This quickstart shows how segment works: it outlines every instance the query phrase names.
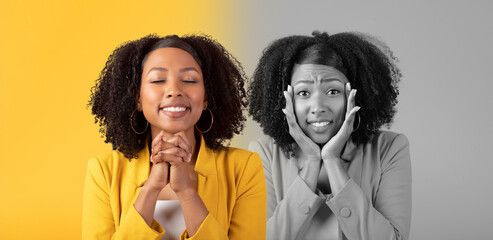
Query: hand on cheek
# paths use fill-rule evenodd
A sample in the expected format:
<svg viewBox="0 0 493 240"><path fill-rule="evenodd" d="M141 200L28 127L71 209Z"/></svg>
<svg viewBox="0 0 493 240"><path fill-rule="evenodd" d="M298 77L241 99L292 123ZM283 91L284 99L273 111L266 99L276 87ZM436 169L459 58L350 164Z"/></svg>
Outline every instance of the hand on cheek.
<svg viewBox="0 0 493 240"><path fill-rule="evenodd" d="M282 110L286 117L286 120L288 124L290 134L293 138L302 151L303 155L306 160L315 161L320 161L321 159L320 154L320 150L319 146L308 137L303 131L297 122L296 117L294 113L293 96L294 95L292 86L288 86L287 91L284 91L284 96L286 100L286 107Z"/></svg>
<svg viewBox="0 0 493 240"><path fill-rule="evenodd" d="M346 87L347 105L346 110L345 119L341 127L335 135L323 146L321 154L324 161L330 161L340 159L341 154L344 146L349 139L353 130L353 127L356 114L361 108L355 105L355 98L357 90L355 89L351 89L350 83L346 83Z"/></svg>

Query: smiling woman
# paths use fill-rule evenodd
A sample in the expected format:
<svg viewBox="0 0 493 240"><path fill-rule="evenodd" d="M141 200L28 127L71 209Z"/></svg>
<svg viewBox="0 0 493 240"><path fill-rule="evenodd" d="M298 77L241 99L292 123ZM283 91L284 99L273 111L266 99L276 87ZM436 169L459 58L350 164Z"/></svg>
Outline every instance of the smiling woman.
<svg viewBox="0 0 493 240"><path fill-rule="evenodd" d="M82 239L265 239L265 219L266 197L265 182L260 159L257 154L244 150L225 147L223 143L242 130L245 119L242 110L246 107L245 78L240 64L218 43L206 36L169 36L162 38L152 35L126 43L115 50L108 60L93 90L90 103L94 115L106 137L106 142L112 143L114 151L89 159L84 194Z"/></svg>
<svg viewBox="0 0 493 240"><path fill-rule="evenodd" d="M151 135L156 136L163 129L173 133L181 132L188 130L189 139L193 138L193 128L187 129L198 121L202 113L207 107L207 102L204 96L205 94L203 75L200 67L191 54L184 50L177 48L166 47L168 48L159 48L151 52L147 57L144 62L141 87L137 104L138 111L143 111L145 117L150 124L151 128Z"/></svg>

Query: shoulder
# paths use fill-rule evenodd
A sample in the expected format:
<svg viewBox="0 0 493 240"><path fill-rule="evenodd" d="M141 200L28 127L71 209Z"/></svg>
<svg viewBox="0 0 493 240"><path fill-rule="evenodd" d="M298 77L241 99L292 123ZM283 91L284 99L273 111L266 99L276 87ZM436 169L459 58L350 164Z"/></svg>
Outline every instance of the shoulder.
<svg viewBox="0 0 493 240"><path fill-rule="evenodd" d="M215 156L216 154L216 161L220 164L225 164L234 165L237 167L245 166L248 164L252 164L251 162L259 161L259 158L257 153L247 150L239 148L231 147L223 147L216 151Z"/></svg>
<svg viewBox="0 0 493 240"><path fill-rule="evenodd" d="M241 179L251 179L252 176L255 176L262 172L262 161L258 154L244 149L231 147L224 147L215 151L214 155L216 167L216 171L218 175L236 182L241 181Z"/></svg>
<svg viewBox="0 0 493 240"><path fill-rule="evenodd" d="M372 145L377 145L380 149L384 150L388 150L398 148L396 149L407 147L409 146L409 142L407 137L403 134L390 131L378 131L372 138L370 141Z"/></svg>
<svg viewBox="0 0 493 240"><path fill-rule="evenodd" d="M271 156L273 152L274 151L278 150L278 146L275 142L273 138L265 135L263 135L263 136L255 140L250 142L248 148L251 151L256 152L261 155L262 159L265 156Z"/></svg>
<svg viewBox="0 0 493 240"><path fill-rule="evenodd" d="M123 154L117 150L113 150L105 153L100 154L90 158L88 161L87 169L92 172L97 171L102 171L103 173L110 174L120 168L123 168L130 163L130 159L126 158Z"/></svg>
<svg viewBox="0 0 493 240"><path fill-rule="evenodd" d="M372 149L377 149L378 153L380 157L380 163L384 168L389 167L398 162L402 163L407 162L406 165L410 162L409 143L408 138L404 134L387 131L379 131L371 140L370 144Z"/></svg>

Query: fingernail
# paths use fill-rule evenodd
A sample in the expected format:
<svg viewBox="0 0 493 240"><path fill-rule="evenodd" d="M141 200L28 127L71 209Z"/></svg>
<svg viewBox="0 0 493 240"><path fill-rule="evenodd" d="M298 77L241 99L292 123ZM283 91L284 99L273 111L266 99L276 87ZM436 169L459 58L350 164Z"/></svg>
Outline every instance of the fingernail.
<svg viewBox="0 0 493 240"><path fill-rule="evenodd" d="M355 108L357 108L356 111L358 111L362 108L358 106Z"/></svg>
<svg viewBox="0 0 493 240"><path fill-rule="evenodd" d="M292 88L291 85L288 85L288 89L290 92Z"/></svg>

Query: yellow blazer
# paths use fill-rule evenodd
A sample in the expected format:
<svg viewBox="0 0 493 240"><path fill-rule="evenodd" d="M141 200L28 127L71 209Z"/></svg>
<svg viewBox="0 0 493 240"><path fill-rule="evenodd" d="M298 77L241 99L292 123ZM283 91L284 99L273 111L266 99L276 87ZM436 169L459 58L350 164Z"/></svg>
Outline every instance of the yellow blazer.
<svg viewBox="0 0 493 240"><path fill-rule="evenodd" d="M202 136L195 170L198 174L198 183L197 190L209 212L196 234L188 239L266 239L266 187L261 159L258 154L246 150L233 148L225 148L215 151L207 147ZM161 239L165 232L162 226L154 219L151 228L145 222L133 205L142 187L149 175L150 167L148 146L139 153L139 158L130 160L117 150L89 159L85 184L83 204L82 239ZM186 229L180 239L187 239Z"/></svg>

